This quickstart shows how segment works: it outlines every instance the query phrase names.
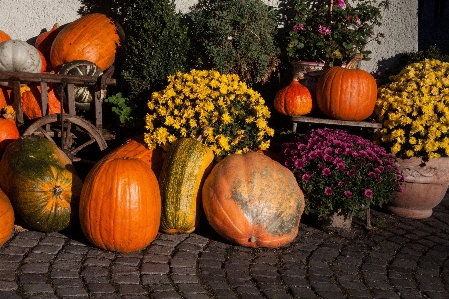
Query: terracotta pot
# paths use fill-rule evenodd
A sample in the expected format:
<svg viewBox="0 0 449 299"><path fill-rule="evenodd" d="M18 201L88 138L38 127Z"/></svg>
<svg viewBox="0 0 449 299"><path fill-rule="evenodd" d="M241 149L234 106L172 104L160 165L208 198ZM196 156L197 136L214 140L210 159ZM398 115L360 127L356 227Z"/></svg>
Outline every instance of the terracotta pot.
<svg viewBox="0 0 449 299"><path fill-rule="evenodd" d="M401 217L417 219L427 218L431 216L434 208L441 202L447 191L449 183L449 157L431 159L425 163L421 158L415 157L408 159L398 159L399 170L404 174L405 182L401 184L404 192L396 192L395 196L391 203L387 206L387 210Z"/></svg>
<svg viewBox="0 0 449 299"><path fill-rule="evenodd" d="M326 219L319 221L319 225L324 231L335 232L340 232L347 231L351 230L352 222L352 218L353 218L351 213L343 213L339 208L338 211L337 211L333 213Z"/></svg>

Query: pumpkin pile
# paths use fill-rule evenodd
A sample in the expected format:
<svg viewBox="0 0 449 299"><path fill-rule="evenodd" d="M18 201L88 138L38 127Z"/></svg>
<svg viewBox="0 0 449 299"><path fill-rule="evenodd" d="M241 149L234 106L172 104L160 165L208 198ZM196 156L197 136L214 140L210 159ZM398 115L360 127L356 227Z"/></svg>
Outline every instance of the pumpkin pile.
<svg viewBox="0 0 449 299"><path fill-rule="evenodd" d="M54 72L61 74L93 76L99 76L114 63L117 51L124 39L124 35L119 25L105 14L94 13L82 17L64 26L55 25L49 30L41 33L37 36L34 46L22 40L13 40L6 32L0 31L0 71L37 73ZM42 116L40 101L40 84L32 83L27 86L22 86L21 93L23 112L28 119L33 120ZM45 114L61 113L61 103L64 99L65 92L62 90L62 86L49 84L48 89L48 110ZM92 101L92 89L82 86L75 86L75 100L77 108L88 110ZM1 100L6 98L3 94L8 93L7 105L13 102L9 99L12 86L8 86L8 82L0 82L0 85L8 87L0 93L0 109L6 105Z"/></svg>
<svg viewBox="0 0 449 299"><path fill-rule="evenodd" d="M316 90L316 100L313 100L308 89L299 82L297 78L293 79L290 84L279 90L275 96L274 101L274 107L281 115L296 116L302 116L310 114L316 105L325 116L335 119L346 121L362 121L373 114L377 98L377 84L373 76L369 73L361 69L357 69L357 65L362 58L361 54L354 57L345 67L335 66L327 69L318 79Z"/></svg>

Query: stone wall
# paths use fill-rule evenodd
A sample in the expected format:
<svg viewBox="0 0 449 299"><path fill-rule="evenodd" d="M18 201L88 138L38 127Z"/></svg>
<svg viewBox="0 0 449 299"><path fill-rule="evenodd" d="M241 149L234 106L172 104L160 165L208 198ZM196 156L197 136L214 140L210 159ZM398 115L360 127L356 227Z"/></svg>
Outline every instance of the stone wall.
<svg viewBox="0 0 449 299"><path fill-rule="evenodd" d="M80 17L78 10L81 6L80 0L39 0L39 9L36 9L36 5L35 1L27 0L2 0L2 18L0 18L0 29L6 32L14 39L26 40L32 42L37 35L44 29L49 29L56 23L62 25L70 22ZM383 32L386 37L379 46L375 43L371 43L366 47L373 52L371 61L361 63L361 68L371 72L387 67L393 63L397 54L403 52L418 51L418 20L417 15L418 5L417 1L401 0L391 0L391 9L385 12L383 20L383 26L377 30ZM188 11L191 6L198 2L195 0L176 0L175 2L178 10L182 12ZM268 5L277 6L280 0L264 0Z"/></svg>

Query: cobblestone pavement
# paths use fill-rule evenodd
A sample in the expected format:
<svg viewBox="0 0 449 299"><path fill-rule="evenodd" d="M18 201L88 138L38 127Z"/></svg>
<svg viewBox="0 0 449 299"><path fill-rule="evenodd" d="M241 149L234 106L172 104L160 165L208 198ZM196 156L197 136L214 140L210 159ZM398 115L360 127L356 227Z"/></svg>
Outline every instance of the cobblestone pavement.
<svg viewBox="0 0 449 299"><path fill-rule="evenodd" d="M232 245L223 240L205 224L195 233L188 235L173 235L161 234L146 248L138 252L123 254L105 251L92 246L85 240L79 230L56 233L17 230L8 242L0 248L0 299L19 298L124 298L128 299L149 298L240 298L244 299L269 298L283 299L292 298L407 298L449 298L449 195L435 209L432 217L422 220L403 219L380 211L371 211L373 230L367 230L361 220L355 220L351 232L342 234L327 233L317 228L303 217L298 237L290 245L276 249L253 249Z"/></svg>

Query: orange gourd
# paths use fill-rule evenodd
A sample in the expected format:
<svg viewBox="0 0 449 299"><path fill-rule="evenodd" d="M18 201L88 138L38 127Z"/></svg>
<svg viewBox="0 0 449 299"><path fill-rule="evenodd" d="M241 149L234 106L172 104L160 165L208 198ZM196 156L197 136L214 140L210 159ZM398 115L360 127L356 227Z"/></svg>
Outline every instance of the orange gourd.
<svg viewBox="0 0 449 299"><path fill-rule="evenodd" d="M47 69L48 65L47 60L43 54L39 49L38 51L39 55L41 59L42 63L41 73L43 73L47 71Z"/></svg>
<svg viewBox="0 0 449 299"><path fill-rule="evenodd" d="M11 96L12 89L8 87L2 86L0 86L0 108L2 108L8 105L12 105L13 101L13 99Z"/></svg>
<svg viewBox="0 0 449 299"><path fill-rule="evenodd" d="M29 90L22 93L21 97L22 103L22 108L23 112L28 119L33 120L42 117L41 100L41 90L40 85L34 84L29 84ZM48 101L48 105L47 114L51 114L60 113L61 109L61 103L55 94L53 87L49 86L47 87Z"/></svg>
<svg viewBox="0 0 449 299"><path fill-rule="evenodd" d="M289 243L297 236L300 219L305 206L304 195L300 189L293 173L285 167L265 155L255 152L249 152L244 154L231 154L216 164L205 180L202 190L202 199L204 212L209 223L214 230L224 238L239 245L250 247L279 247Z"/></svg>
<svg viewBox="0 0 449 299"><path fill-rule="evenodd" d="M7 40L11 40L11 37L5 32L1 30L0 31L0 42Z"/></svg>
<svg viewBox="0 0 449 299"><path fill-rule="evenodd" d="M94 13L82 17L70 23L61 29L53 41L50 52L50 62L54 70L58 72L63 64L76 60L86 60L95 64L103 71L109 68L114 62L117 49L122 44L123 39L120 27L109 17L100 13Z"/></svg>
<svg viewBox="0 0 449 299"><path fill-rule="evenodd" d="M0 246L2 246L10 237L14 229L14 222L15 220L14 211L10 201L6 194L0 189Z"/></svg>
<svg viewBox="0 0 449 299"><path fill-rule="evenodd" d="M155 238L158 232L161 214L161 200L158 182L153 172L143 160L136 158L128 158L101 159L91 170L86 178L82 188L79 211L81 228L87 239L93 244L101 249L122 252L130 252L142 249L151 243Z"/></svg>
<svg viewBox="0 0 449 299"><path fill-rule="evenodd" d="M4 118L0 118L0 157L2 156L7 146L12 142L20 137L20 135L14 119L10 118L6 119Z"/></svg>
<svg viewBox="0 0 449 299"><path fill-rule="evenodd" d="M275 97L274 102L274 106L277 111L281 114L291 116L299 116L308 114L312 111L313 103L311 94L308 88L302 85L297 79L293 79L290 84L284 87L278 91Z"/></svg>
<svg viewBox="0 0 449 299"><path fill-rule="evenodd" d="M344 68L338 66L332 67L325 71L318 81L316 91L317 104L319 108L325 115L339 120L352 121L361 121L367 118L373 113L377 98L377 84L373 76L366 71L355 68L362 57L358 55Z"/></svg>
<svg viewBox="0 0 449 299"><path fill-rule="evenodd" d="M143 160L153 171L158 178L161 171L163 163L163 153L162 149L158 147L151 150L147 148L142 138L138 137L137 138L128 140L123 144L119 146L105 156L105 159L122 158L137 158Z"/></svg>
<svg viewBox="0 0 449 299"><path fill-rule="evenodd" d="M46 60L46 61L50 61L50 52L52 44L54 40L59 32L60 28L58 23L57 23L53 25L53 26L50 30L46 31L43 32L38 35L35 42L35 47L42 53ZM46 71L50 71L51 65L49 64L48 63Z"/></svg>

